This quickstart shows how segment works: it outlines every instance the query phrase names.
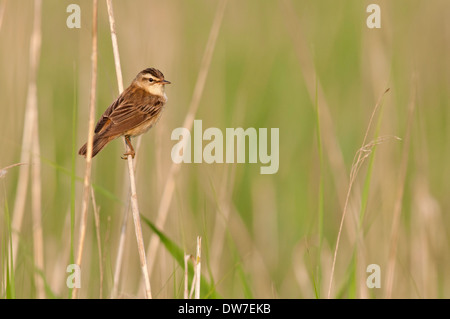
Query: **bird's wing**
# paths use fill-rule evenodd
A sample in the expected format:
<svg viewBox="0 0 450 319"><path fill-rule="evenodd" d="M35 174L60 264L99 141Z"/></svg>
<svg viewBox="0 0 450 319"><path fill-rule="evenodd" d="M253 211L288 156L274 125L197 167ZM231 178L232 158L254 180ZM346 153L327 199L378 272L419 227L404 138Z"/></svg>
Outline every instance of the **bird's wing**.
<svg viewBox="0 0 450 319"><path fill-rule="evenodd" d="M157 114L161 109L164 103L160 97L139 92L133 92L134 94L124 91L117 99L114 103L110 105L99 120L96 126L95 132L104 136L115 136L120 135L138 126Z"/></svg>
<svg viewBox="0 0 450 319"><path fill-rule="evenodd" d="M107 130L111 124L111 120L110 117L113 112L116 108L120 108L120 106L124 101L124 97L123 97L125 92L123 92L105 111L100 118L97 123L95 128L95 132L96 134L100 134Z"/></svg>

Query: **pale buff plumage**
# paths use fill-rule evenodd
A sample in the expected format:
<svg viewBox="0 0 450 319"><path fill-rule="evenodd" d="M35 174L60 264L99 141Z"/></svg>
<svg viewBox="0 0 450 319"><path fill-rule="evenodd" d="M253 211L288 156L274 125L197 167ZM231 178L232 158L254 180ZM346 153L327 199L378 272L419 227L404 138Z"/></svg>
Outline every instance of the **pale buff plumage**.
<svg viewBox="0 0 450 319"><path fill-rule="evenodd" d="M170 84L170 82L164 79L164 75L158 70L151 67L140 72L132 82L130 86L109 106L100 118L96 125L93 146L92 158L105 146L116 137L124 136L131 151L125 154L134 156L134 150L131 144L130 137L138 136L148 131L152 126L156 124L160 117L164 106L167 101L167 97L165 93L165 84ZM79 151L80 155L86 156L87 150L87 144L84 144Z"/></svg>

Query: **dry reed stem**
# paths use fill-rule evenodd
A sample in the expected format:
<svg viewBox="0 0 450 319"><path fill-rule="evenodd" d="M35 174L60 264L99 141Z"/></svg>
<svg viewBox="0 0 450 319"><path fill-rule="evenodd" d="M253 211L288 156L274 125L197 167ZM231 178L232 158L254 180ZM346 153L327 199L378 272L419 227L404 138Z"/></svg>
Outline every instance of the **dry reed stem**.
<svg viewBox="0 0 450 319"><path fill-rule="evenodd" d="M196 255L195 260L193 255L185 256L185 299L193 299L191 298L193 294L195 299L200 299L200 294L201 272L201 236L197 236ZM187 259L191 258L193 262L194 269L194 273L190 291L188 298L187 297Z"/></svg>
<svg viewBox="0 0 450 319"><path fill-rule="evenodd" d="M13 230L11 235L12 239L12 254L13 265L16 265L16 261L19 238L23 217L28 187L29 175L29 167L22 165L19 170L18 180L11 225ZM24 126L22 138L22 147L20 159L21 163L27 164L30 159L32 135L32 126L34 114L34 110L32 110L29 101L30 92L28 94L27 101L27 105L25 113Z"/></svg>
<svg viewBox="0 0 450 319"><path fill-rule="evenodd" d="M186 253L184 253L184 299L189 299L188 281L188 260L190 259L190 255L186 255Z"/></svg>
<svg viewBox="0 0 450 319"><path fill-rule="evenodd" d="M189 296L189 299L192 299L193 293L194 295L195 286L197 275L196 269L195 264L196 266L196 261L193 255L190 255L191 259L193 263L194 268L194 272L192 280L191 285Z"/></svg>
<svg viewBox="0 0 450 319"><path fill-rule="evenodd" d="M227 1L228 0L221 0L218 5L212 27L210 31L208 40L202 60L198 77L196 82L192 99L190 104L189 109L184 121L183 126L189 130L191 130L203 91L208 73L212 57L222 21ZM156 227L161 230L164 228L165 223L175 187L175 178L181 166L180 164L172 163L167 177L158 211L157 218L155 224ZM149 267L150 273L152 273L155 259L159 244L159 237L153 233L147 251L149 258ZM182 142L182 147L185 147L186 140L184 138Z"/></svg>
<svg viewBox="0 0 450 319"><path fill-rule="evenodd" d="M131 197L131 204L135 228L135 232L138 246L138 250L140 258L141 268L144 278L146 296L147 300L152 298L151 291L148 269L147 264L147 260L145 254L145 250L140 221L140 218L138 205L136 192L135 179L133 168L133 161L130 154L128 157L128 165L130 177Z"/></svg>
<svg viewBox="0 0 450 319"><path fill-rule="evenodd" d="M97 60L98 56L97 51L97 32L98 0L94 0L93 3L92 40L92 54L91 58L92 66L92 71L89 113L88 139L87 143L86 166L84 180L84 190L82 204L81 216L79 234L79 241L76 259L76 264L81 268L83 250L86 231L87 215L89 197L92 162L92 155L94 131L95 117L96 90L97 80ZM75 287L73 290L72 298L77 299L79 289Z"/></svg>
<svg viewBox="0 0 450 319"><path fill-rule="evenodd" d="M125 209L123 216L121 227L117 254L116 259L113 283L112 298L116 297L118 293L118 288L123 257L124 247L126 236L126 231L128 223L128 214L130 207L130 200L129 200ZM117 36L115 28L115 22L113 9L111 1L106 1L111 35L112 42L117 44L115 46L113 43L113 50L115 65L116 74L118 86L118 89L120 93L124 90L123 84L123 80L120 61L120 56L117 43ZM129 183L125 183L124 188L127 189L127 198L131 199L131 195ZM130 173L126 172L126 176ZM126 145L125 140L123 145Z"/></svg>
<svg viewBox="0 0 450 319"><path fill-rule="evenodd" d="M115 266L113 281L112 298L114 298L118 295L120 275L122 267L123 255L125 246L126 232L128 224L128 216L130 209L130 199L131 199L129 183L124 183L124 189L126 189L126 197L129 199L126 206L124 210L121 226ZM141 144L141 135L137 139L135 147L136 153L134 164L134 173L136 170L136 166L137 160L139 156L139 151ZM128 175L128 170L126 170L126 175Z"/></svg>
<svg viewBox="0 0 450 319"><path fill-rule="evenodd" d="M6 6L7 0L4 0L0 5L0 29L1 31L3 20L4 14Z"/></svg>
<svg viewBox="0 0 450 319"><path fill-rule="evenodd" d="M197 239L197 244L196 261L195 270L196 274L195 289L195 299L200 299L200 293L201 273L201 236L198 236Z"/></svg>
<svg viewBox="0 0 450 319"><path fill-rule="evenodd" d="M117 295L120 276L121 271L123 254L125 243L128 215L130 208L130 201L129 201L124 211L122 222L118 247L118 251L116 259L113 283L112 296L113 298ZM123 85L123 81L120 61L120 57L117 42L117 36L115 28L115 22L113 8L111 0L107 0L107 7L110 26L112 42L117 44L113 46L113 51L115 59L116 73L118 85L119 92L122 92L124 90ZM136 155L134 161L134 173L136 170L136 165L140 147L142 135L137 138L136 147L135 145ZM131 199L130 191L130 187L128 183L124 183L124 187L127 191L127 197ZM125 147L127 147L125 140L123 140ZM129 175L128 171L126 174Z"/></svg>
<svg viewBox="0 0 450 319"><path fill-rule="evenodd" d="M95 223L96 233L97 242L99 258L100 287L99 292L99 299L102 299L103 275L103 262L101 245L100 226L100 222L99 209L96 203L95 195L93 187L91 185L91 198L93 207Z"/></svg>
<svg viewBox="0 0 450 319"><path fill-rule="evenodd" d="M118 248L116 259L115 266L113 281L112 298L116 298L118 294L118 290L122 263L125 244L127 226L128 222L128 214L130 206L129 200L124 212L121 225ZM127 197L130 198L129 191Z"/></svg>
<svg viewBox="0 0 450 319"><path fill-rule="evenodd" d="M130 188L131 192L130 196L131 206L132 210L139 255L141 268L144 278L146 298L151 299L152 297L149 276L142 232L137 197L134 172L133 160L130 154L127 157L130 180ZM119 93L123 93L123 83L118 44L115 27L115 22L113 9L111 0L106 0L108 9L108 13L114 57L116 72L118 83ZM127 149L129 152L128 146Z"/></svg>
<svg viewBox="0 0 450 319"><path fill-rule="evenodd" d="M388 262L385 296L387 298L391 298L392 296L393 283L396 263L396 256L397 246L400 228L400 220L405 183L408 164L411 129L416 101L416 88L413 84L408 110L407 126L405 136L405 141L402 152L402 157L400 165L399 182L394 207L392 227L390 243L391 244L389 253ZM413 81L415 81L414 77Z"/></svg>
<svg viewBox="0 0 450 319"><path fill-rule="evenodd" d="M16 163L11 165L10 165L0 169L0 178L4 177L7 173L9 169L14 167L19 166L25 165L28 163Z"/></svg>
<svg viewBox="0 0 450 319"><path fill-rule="evenodd" d="M336 243L332 265L327 297L329 299L331 296L331 292L334 275L335 267L340 240L341 235L344 221L353 185L360 168L364 161L370 154L373 147L383 141L383 139L371 142L367 145L366 142L372 123L374 117L381 103L384 96L389 90L388 88L379 98L372 113L371 117L368 124L361 148L357 152L354 158L351 171L350 176L349 184L343 210L337 238Z"/></svg>
<svg viewBox="0 0 450 319"><path fill-rule="evenodd" d="M34 14L33 29L30 41L29 63L30 71L24 122L20 163L28 163L31 159L31 152L37 148L32 145L37 139L33 139L33 135L38 129L37 85L37 75L41 46L41 10L42 4L41 0L35 0L34 5ZM20 230L22 225L29 180L30 168L27 166L21 166L19 172L18 185L15 200L12 223L12 245L13 265L16 265L16 261ZM33 198L35 205L33 205L33 220L37 222L37 232L36 236L40 236L39 243L36 243L37 252L36 261L40 264L35 266L42 268L43 264L43 254L41 250L38 246L42 246L42 237L39 234L41 228L40 223L40 208L35 211L39 205L40 197L38 190L40 187L40 178L36 173L40 166L38 161L38 168L33 170L34 179L33 188ZM43 295L39 292L41 285L41 278L37 279L38 296ZM3 15L5 3L4 1L1 14Z"/></svg>
<svg viewBox="0 0 450 319"><path fill-rule="evenodd" d="M116 259L115 266L113 281L112 298L116 298L118 294L118 290L122 263L125 244L126 233L128 217L128 214L130 206L130 202L129 201L124 212L121 225L118 248Z"/></svg>
<svg viewBox="0 0 450 319"><path fill-rule="evenodd" d="M31 170L32 178L31 193L32 197L33 245L35 267L44 272L44 245L42 225L41 196L42 193L40 152L38 113L37 88L36 78L41 44L41 21L42 1L38 0L35 3L34 21L33 32L34 52L31 54L35 55L34 59L35 67L32 86L34 86L33 92L34 108L36 109L33 128L32 153L32 165ZM35 275L35 280L37 296L40 299L45 298L44 282L42 276L36 272Z"/></svg>
<svg viewBox="0 0 450 319"><path fill-rule="evenodd" d="M32 229L33 235L33 246L35 267L44 272L44 245L42 223L41 198L42 191L41 175L40 168L41 170L39 137L37 119L36 117L36 122L34 126L32 149L32 185L31 193L32 197L32 219L33 225ZM37 298L41 299L45 298L45 292L43 278L38 272L35 272L35 281L37 293Z"/></svg>
<svg viewBox="0 0 450 319"><path fill-rule="evenodd" d="M118 85L119 93L122 93L124 89L123 84L123 80L119 53L117 37L115 26L115 22L113 9L112 2L111 0L107 0L106 2L110 26L111 37L113 46L113 50L115 66L116 74Z"/></svg>

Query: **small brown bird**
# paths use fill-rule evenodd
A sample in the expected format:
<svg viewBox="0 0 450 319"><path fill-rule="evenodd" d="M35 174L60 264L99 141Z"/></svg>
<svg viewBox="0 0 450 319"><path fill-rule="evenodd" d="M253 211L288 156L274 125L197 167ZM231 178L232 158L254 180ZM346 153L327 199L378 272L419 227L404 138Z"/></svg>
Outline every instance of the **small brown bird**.
<svg viewBox="0 0 450 319"><path fill-rule="evenodd" d="M124 154L123 160L130 154L134 159L135 153L134 149L131 144L130 137L138 136L148 131L152 126L156 124L160 117L164 106L167 101L167 97L165 93L165 84L169 84L172 82L165 80L162 72L154 68L147 68L139 73L128 88L107 108L97 123L95 129L92 158L112 140L121 136L125 136L126 143L129 147L130 151ZM87 150L87 142L79 150L80 155L86 156Z"/></svg>

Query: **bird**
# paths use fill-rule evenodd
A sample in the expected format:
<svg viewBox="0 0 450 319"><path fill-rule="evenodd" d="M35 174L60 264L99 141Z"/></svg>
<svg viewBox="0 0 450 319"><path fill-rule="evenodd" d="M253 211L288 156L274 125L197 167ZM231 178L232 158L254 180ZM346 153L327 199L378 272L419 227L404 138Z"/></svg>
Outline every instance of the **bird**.
<svg viewBox="0 0 450 319"><path fill-rule="evenodd" d="M164 107L167 101L167 97L165 91L165 85L172 82L165 80L163 73L155 68L147 68L138 73L128 88L124 90L114 102L107 108L98 121L95 127L93 141L92 158L96 155L111 141L121 136L125 136L125 141L129 148L128 152L124 153L122 159L127 159L128 154L135 158L135 152L131 142L130 138L140 135L146 132L157 123L161 116ZM80 149L78 154L87 157L87 142Z"/></svg>

